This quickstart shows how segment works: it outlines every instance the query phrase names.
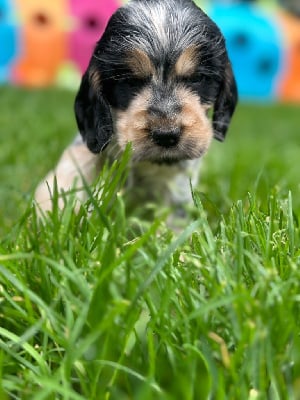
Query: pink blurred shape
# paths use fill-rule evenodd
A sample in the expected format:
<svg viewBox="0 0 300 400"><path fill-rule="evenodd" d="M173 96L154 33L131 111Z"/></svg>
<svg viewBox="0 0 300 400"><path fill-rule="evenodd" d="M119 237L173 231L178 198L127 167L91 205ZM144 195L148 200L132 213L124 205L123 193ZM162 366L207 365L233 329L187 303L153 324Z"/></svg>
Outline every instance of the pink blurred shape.
<svg viewBox="0 0 300 400"><path fill-rule="evenodd" d="M69 52L70 52L69 57L78 67L83 74L86 69L96 43L99 39L104 31L109 18L120 5L114 0L70 0L70 9L71 15L75 20L75 26L70 33Z"/></svg>

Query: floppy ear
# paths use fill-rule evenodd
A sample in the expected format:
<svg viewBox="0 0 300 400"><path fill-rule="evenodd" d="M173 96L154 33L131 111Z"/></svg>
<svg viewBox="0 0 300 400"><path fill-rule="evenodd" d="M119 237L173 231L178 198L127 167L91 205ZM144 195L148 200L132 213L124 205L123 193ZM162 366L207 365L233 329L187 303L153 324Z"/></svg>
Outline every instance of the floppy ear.
<svg viewBox="0 0 300 400"><path fill-rule="evenodd" d="M214 105L213 120L214 137L220 141L224 141L226 134L230 121L235 109L238 99L238 95L236 82L232 70L231 64L228 60L225 70L224 79L221 85L220 91Z"/></svg>
<svg viewBox="0 0 300 400"><path fill-rule="evenodd" d="M79 90L75 100L75 105L74 105L77 124L80 132L89 149L94 153L99 153L106 147L110 140L113 132L112 118L109 104L102 94L100 78L100 74L94 71L90 67L83 76Z"/></svg>

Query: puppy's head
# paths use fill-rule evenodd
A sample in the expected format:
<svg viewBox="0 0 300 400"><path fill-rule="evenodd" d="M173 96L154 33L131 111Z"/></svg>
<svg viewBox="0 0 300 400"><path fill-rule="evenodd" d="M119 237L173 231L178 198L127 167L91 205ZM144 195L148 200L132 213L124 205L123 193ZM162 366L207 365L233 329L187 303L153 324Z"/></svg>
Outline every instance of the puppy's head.
<svg viewBox="0 0 300 400"><path fill-rule="evenodd" d="M91 151L97 153L103 150L115 134L120 147L124 148L128 142L132 142L133 156L136 160L148 160L156 162L171 162L199 157L205 153L213 137L223 141L237 101L237 91L223 36L215 24L190 0L133 0L123 7L112 16L102 37L97 44L88 68L83 78L75 103L75 112L79 129ZM212 121L209 117L212 108Z"/></svg>

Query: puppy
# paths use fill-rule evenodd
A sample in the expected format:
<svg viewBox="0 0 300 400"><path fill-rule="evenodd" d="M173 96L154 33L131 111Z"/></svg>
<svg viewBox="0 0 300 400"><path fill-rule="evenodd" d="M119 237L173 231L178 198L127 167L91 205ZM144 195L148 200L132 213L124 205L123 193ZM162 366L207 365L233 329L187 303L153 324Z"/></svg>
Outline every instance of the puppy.
<svg viewBox="0 0 300 400"><path fill-rule="evenodd" d="M191 201L190 181L194 184L198 182L199 160L207 151L213 138L223 142L237 102L237 88L222 34L213 21L190 0L131 0L128 4L118 9L111 17L104 33L96 45L87 70L83 76L75 102L75 114L80 134L64 153L55 170L48 175L36 190L36 200L42 210L51 209L54 175L57 180L57 186L60 191L66 191L74 185L79 189L83 182L92 182L106 160L112 161L117 158L130 141L132 148L132 162L129 182L133 191L141 187L144 198L161 201L170 206L183 205ZM84 191L78 191L78 198L84 201Z"/></svg>

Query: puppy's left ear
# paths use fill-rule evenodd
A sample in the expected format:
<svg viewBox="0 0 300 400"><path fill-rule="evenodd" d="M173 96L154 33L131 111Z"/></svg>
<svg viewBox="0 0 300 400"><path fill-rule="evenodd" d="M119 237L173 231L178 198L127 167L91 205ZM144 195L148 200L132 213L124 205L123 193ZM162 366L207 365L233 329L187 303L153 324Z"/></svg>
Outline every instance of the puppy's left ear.
<svg viewBox="0 0 300 400"><path fill-rule="evenodd" d="M106 146L109 142L113 133L113 126L111 113L109 104L102 92L100 76L94 68L90 66L83 76L79 90L75 100L74 106L76 119L79 130L90 151L94 153L100 153Z"/></svg>
<svg viewBox="0 0 300 400"><path fill-rule="evenodd" d="M213 120L214 138L220 141L224 141L227 131L229 125L237 103L238 99L238 94L236 82L232 70L231 64L228 60L225 70L224 79L221 85L219 93L214 105Z"/></svg>

